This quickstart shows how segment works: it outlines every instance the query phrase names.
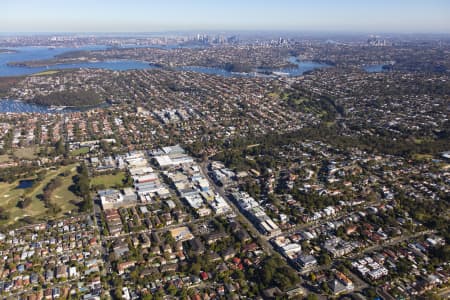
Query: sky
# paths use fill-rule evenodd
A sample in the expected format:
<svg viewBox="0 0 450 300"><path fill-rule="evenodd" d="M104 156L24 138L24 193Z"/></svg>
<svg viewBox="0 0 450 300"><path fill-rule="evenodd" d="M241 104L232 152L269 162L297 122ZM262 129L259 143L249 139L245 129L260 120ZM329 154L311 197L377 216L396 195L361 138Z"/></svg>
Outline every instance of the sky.
<svg viewBox="0 0 450 300"><path fill-rule="evenodd" d="M419 33L450 33L450 0L278 0L0 0L0 32L143 32L209 30L270 30L277 31L281 30L305 32L310 31L328 32Z"/></svg>

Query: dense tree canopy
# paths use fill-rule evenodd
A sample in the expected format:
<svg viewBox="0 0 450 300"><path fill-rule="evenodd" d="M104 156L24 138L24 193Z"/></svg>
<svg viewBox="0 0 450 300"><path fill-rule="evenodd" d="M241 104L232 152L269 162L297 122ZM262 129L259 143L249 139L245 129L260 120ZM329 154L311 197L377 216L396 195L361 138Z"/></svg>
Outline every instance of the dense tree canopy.
<svg viewBox="0 0 450 300"><path fill-rule="evenodd" d="M48 95L43 95L37 96L31 100L32 102L43 105L70 106L90 106L99 104L104 101L97 93L91 90L86 91L79 91L75 92L69 91L57 92L53 92Z"/></svg>

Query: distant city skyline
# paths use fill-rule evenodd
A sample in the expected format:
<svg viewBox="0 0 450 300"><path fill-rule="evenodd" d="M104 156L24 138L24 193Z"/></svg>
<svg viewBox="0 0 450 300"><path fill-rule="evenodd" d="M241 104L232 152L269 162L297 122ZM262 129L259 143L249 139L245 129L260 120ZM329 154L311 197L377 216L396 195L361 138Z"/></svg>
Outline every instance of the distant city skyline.
<svg viewBox="0 0 450 300"><path fill-rule="evenodd" d="M159 1L129 0L125 1L115 0L98 0L94 1L82 0L41 0L37 1L27 0L4 0L1 5L0 18L0 32L141 32L211 30L253 30L345 32L440 33L450 33L450 1L442 0L419 1L415 0L378 0L374 1L364 0L316 0L312 1L292 0L265 1L245 0L214 1L210 0L173 0Z"/></svg>

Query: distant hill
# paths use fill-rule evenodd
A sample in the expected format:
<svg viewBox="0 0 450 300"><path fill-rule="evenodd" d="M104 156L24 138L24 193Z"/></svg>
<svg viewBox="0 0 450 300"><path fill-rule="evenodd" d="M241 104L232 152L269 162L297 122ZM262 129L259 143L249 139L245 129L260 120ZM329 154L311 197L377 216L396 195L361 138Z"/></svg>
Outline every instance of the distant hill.
<svg viewBox="0 0 450 300"><path fill-rule="evenodd" d="M85 91L81 91L71 92L73 91L56 92L43 96L37 96L30 101L37 104L49 106L89 106L96 105L102 103L106 99L104 99L94 91L90 90Z"/></svg>

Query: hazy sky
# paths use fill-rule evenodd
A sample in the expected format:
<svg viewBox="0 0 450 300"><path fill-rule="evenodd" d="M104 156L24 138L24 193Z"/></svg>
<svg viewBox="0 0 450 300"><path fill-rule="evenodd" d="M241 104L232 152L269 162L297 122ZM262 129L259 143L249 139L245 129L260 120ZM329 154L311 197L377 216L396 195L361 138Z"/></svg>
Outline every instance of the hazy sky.
<svg viewBox="0 0 450 300"><path fill-rule="evenodd" d="M278 0L0 0L0 32L62 32L66 31L85 32L149 32L171 30L273 30L321 31L384 32L423 32L450 33L450 0Z"/></svg>

